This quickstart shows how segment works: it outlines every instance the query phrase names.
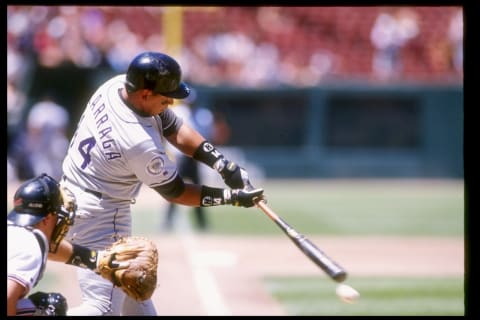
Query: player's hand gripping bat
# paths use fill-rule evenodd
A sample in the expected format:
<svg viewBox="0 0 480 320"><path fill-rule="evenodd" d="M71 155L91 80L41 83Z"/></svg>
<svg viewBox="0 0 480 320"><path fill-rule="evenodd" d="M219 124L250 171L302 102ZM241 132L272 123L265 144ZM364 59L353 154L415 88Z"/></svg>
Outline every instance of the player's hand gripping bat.
<svg viewBox="0 0 480 320"><path fill-rule="evenodd" d="M298 232L266 205L265 199L259 198L254 201L259 208L272 220L276 223L279 228L289 237L296 246L318 266L331 278L337 282L343 282L347 277L346 271L323 252L312 242L306 237ZM253 188L250 184L247 188Z"/></svg>

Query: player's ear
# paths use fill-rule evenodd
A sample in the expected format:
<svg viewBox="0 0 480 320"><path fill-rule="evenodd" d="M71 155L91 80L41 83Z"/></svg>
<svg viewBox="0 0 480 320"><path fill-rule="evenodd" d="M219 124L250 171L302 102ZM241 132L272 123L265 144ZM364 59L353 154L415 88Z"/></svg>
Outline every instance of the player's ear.
<svg viewBox="0 0 480 320"><path fill-rule="evenodd" d="M154 94L153 93L151 90L146 89L142 89L140 93L141 93L141 98L145 100L150 96Z"/></svg>
<svg viewBox="0 0 480 320"><path fill-rule="evenodd" d="M55 213L51 212L50 212L45 217L33 226L37 228L43 226L47 226L50 222L51 220L55 220L56 222L56 217Z"/></svg>
<svg viewBox="0 0 480 320"><path fill-rule="evenodd" d="M55 212L51 212L42 220L45 221L47 224L50 221L54 221L55 223L56 224L58 217L56 213Z"/></svg>

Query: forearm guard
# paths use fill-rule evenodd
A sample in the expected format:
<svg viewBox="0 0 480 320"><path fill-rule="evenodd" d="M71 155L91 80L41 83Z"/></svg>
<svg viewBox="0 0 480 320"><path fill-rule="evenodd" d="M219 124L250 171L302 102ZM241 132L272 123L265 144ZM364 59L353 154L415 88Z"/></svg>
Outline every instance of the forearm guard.
<svg viewBox="0 0 480 320"><path fill-rule="evenodd" d="M231 197L231 193L229 189L215 188L206 186L202 186L201 193L201 201L200 205L203 207L206 207L222 205L230 203Z"/></svg>
<svg viewBox="0 0 480 320"><path fill-rule="evenodd" d="M194 153L192 157L196 160L202 162L210 167L216 169L219 173L223 169L224 165L224 161L219 161L224 159L224 155L215 148L212 144L207 141L203 141Z"/></svg>

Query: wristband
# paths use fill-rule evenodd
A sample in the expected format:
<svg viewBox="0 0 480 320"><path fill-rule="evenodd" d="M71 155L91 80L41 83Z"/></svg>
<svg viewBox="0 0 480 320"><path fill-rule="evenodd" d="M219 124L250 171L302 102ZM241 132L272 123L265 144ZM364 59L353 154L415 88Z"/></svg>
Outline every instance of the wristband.
<svg viewBox="0 0 480 320"><path fill-rule="evenodd" d="M215 169L220 172L225 165L226 161L219 161L224 159L224 155L215 148L212 144L205 140L200 145L196 150L192 156L194 159L199 161Z"/></svg>
<svg viewBox="0 0 480 320"><path fill-rule="evenodd" d="M227 204L231 204L231 192L229 189L215 188L206 186L202 186L201 193L201 201L200 206L205 207L215 206Z"/></svg>
<svg viewBox="0 0 480 320"><path fill-rule="evenodd" d="M97 266L97 260L98 252L82 246L76 244L72 244L73 250L71 257L67 260L66 264L70 264L76 266L93 270L95 270Z"/></svg>

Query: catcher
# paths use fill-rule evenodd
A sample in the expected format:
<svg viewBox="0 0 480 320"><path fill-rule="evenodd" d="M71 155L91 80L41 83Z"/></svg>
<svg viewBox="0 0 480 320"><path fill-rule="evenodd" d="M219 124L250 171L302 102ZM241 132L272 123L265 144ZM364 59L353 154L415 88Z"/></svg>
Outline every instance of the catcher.
<svg viewBox="0 0 480 320"><path fill-rule="evenodd" d="M72 193L60 186L56 180L45 174L23 182L14 195L14 208L7 216L7 232L8 238L7 261L7 315L38 316L65 316L68 308L67 302L64 296L56 292L36 292L24 298L29 292L42 278L48 259L64 262L83 268L89 268L119 287L129 296L138 301L149 299L156 288L157 250L154 244L146 238L134 237L121 239L104 250L98 251L70 243L63 238L74 221L76 208L76 202Z"/></svg>
<svg viewBox="0 0 480 320"><path fill-rule="evenodd" d="M62 240L73 221L75 212L64 208L62 193L58 183L48 175L43 174L23 183L16 191L14 198L14 208L7 216L7 315L66 315L67 307L66 299L59 293L53 293L37 292L26 297L42 278L47 262L48 252L55 252L58 245Z"/></svg>

